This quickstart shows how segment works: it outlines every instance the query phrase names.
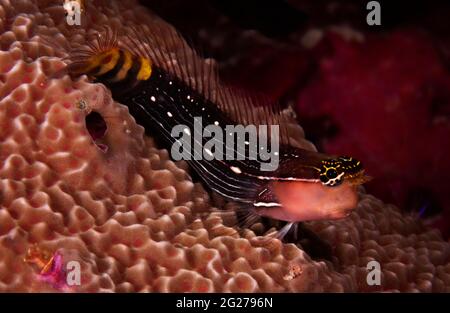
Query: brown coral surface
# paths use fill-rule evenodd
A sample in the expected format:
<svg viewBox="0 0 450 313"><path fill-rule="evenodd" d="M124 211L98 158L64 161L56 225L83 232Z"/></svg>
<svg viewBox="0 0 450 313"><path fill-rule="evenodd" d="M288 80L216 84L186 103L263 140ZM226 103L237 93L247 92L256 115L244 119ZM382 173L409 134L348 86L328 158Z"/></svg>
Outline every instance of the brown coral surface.
<svg viewBox="0 0 450 313"><path fill-rule="evenodd" d="M186 164L171 162L167 151L157 149L152 139L145 136L143 128L137 125L125 106L113 101L109 92L103 85L91 83L85 78L75 81L58 73L64 66L62 59L72 44L84 42L104 24L126 27L126 21L146 23L157 18L132 0L124 3L109 1L107 6L101 6L101 1L89 2L83 13L81 26L68 26L61 1L0 0L0 291L58 291L52 285L37 279L37 269L23 260L33 243L48 251L59 251L65 259L78 261L81 265L81 285L69 289L75 291L126 292L131 291L225 292L340 291L450 291L450 248L437 231L426 229L412 217L402 215L396 207L388 205L361 191L358 208L345 220L331 222L327 221L310 223L310 227L332 246L333 261L314 261L299 246L275 241L269 246L261 246L251 230L243 237L225 225L218 215L197 216L198 212L207 212L211 208L209 196L200 185L192 183ZM107 128L104 136L94 141L86 126L86 116L94 110L104 117ZM381 265L381 286L369 286L366 281L367 263L376 259ZM60 48L48 44L49 38Z"/></svg>

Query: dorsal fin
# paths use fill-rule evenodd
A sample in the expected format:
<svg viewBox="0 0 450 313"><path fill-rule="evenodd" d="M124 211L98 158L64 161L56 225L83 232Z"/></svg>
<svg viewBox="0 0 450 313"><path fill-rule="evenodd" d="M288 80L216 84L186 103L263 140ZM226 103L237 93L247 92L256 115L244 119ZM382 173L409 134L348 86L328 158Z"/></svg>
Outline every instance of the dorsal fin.
<svg viewBox="0 0 450 313"><path fill-rule="evenodd" d="M151 29L148 25L131 25L121 39L121 46L135 54L149 58L153 64L170 73L186 83L188 86L215 103L217 102L217 93L215 91L219 85L217 69L214 63L203 59L192 49L189 46L180 33L170 26L165 23L163 28L160 23L154 22Z"/></svg>
<svg viewBox="0 0 450 313"><path fill-rule="evenodd" d="M77 69L85 67L91 57L117 47L129 50L133 55L149 59L152 63L182 80L191 88L215 104L237 124L250 125L280 125L280 144L292 144L289 127L296 124L295 118L283 111L280 105L261 94L257 95L225 84L220 80L215 60L202 58L199 54L191 48L181 34L170 25L154 15L150 26L146 24L139 25L131 23L120 29L110 26L104 26L99 30L93 33L89 31L89 39L83 44L76 44L72 46L69 55L62 58L68 65L67 69L69 73L77 75ZM43 42L55 48L57 43L51 38L44 38Z"/></svg>
<svg viewBox="0 0 450 313"><path fill-rule="evenodd" d="M170 73L183 81L190 87L217 105L220 109L228 114L232 120L239 124L247 125L251 124L256 126L263 125L280 125L280 143L285 144L290 144L288 125L297 123L292 117L284 113L280 105L269 101L268 97L254 94L226 85L220 81L217 67L214 61L204 59L190 47L180 33L164 22L154 22L151 29L148 25L131 25L128 32L121 41L121 46L130 50L135 54L149 58L152 63Z"/></svg>
<svg viewBox="0 0 450 313"><path fill-rule="evenodd" d="M77 74L82 73L84 68L90 64L90 59L102 53L115 48L119 48L119 33L117 29L108 26L104 26L101 31L98 32L93 40L88 41L82 45L79 44L72 48L68 57L63 60L68 62L68 68L69 73L73 74Z"/></svg>
<svg viewBox="0 0 450 313"><path fill-rule="evenodd" d="M279 125L280 143L290 145L289 124L293 124L296 123L294 119L284 112L278 102L271 102L267 96L254 94L235 88L221 85L218 90L219 94L218 104L222 109L228 113L233 120L242 124L247 125L251 124L256 126L263 125Z"/></svg>

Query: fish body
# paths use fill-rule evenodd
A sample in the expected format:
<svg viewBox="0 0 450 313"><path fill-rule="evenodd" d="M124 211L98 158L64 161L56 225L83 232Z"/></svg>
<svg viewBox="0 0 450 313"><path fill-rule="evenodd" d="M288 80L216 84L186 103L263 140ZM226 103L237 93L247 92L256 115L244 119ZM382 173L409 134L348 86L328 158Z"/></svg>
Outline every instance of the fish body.
<svg viewBox="0 0 450 313"><path fill-rule="evenodd" d="M366 180L361 163L350 157L336 157L295 147L289 144L281 113L258 105L254 99L221 85L213 68L190 59L187 44L177 55L174 62L170 47L173 42L184 42L177 34L163 40L152 32L142 32L135 30L133 35L128 35L128 44L119 44L115 35L103 35L102 40L97 46L90 46L87 52L75 52L69 65L72 74L86 74L95 81L105 84L111 91L115 100L128 106L130 112L136 120L156 137L160 137L169 150L178 144L182 139L195 148L187 152L187 162L207 186L228 200L240 203L248 212L290 222L321 219L341 218L347 216L357 203L356 186ZM257 143L238 136L233 139L231 146L226 141L228 126L251 126L253 122L258 124L256 128ZM216 152L221 149L231 151L235 158L207 158L213 152L205 147L209 144ZM263 169L267 165L260 148L278 160L276 166ZM210 145L214 129L223 136L215 137L215 145ZM278 127L261 132L261 126L269 125ZM194 73L189 72L187 65L189 61ZM263 112L262 117L257 117L256 111ZM180 133L173 133L181 124ZM276 145L270 139L278 140ZM260 141L266 144L261 148Z"/></svg>

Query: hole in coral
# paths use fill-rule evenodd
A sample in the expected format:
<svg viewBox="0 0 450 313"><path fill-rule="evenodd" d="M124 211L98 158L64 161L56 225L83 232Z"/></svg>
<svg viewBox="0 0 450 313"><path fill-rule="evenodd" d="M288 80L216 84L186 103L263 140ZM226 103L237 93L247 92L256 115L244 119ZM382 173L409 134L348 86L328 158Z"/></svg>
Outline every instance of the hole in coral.
<svg viewBox="0 0 450 313"><path fill-rule="evenodd" d="M100 113L93 111L87 115L85 119L85 121L86 127L90 135L94 141L99 140L97 139L102 139L105 135L107 128L106 122Z"/></svg>

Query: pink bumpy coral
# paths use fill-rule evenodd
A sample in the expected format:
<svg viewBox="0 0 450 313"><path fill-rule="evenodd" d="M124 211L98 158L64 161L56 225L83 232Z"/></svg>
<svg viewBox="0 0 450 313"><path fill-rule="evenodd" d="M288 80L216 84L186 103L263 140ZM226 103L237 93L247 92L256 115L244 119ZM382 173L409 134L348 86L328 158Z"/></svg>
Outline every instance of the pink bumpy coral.
<svg viewBox="0 0 450 313"><path fill-rule="evenodd" d="M170 161L167 150L158 150L151 139L144 136L143 128L137 125L125 106L113 101L109 91L102 85L89 83L85 78L77 81L56 74L64 65L61 61L72 43L84 43L88 35L84 29L98 29L105 24L124 27L127 20L141 22L156 19L152 14L130 1L125 4L110 1L108 8L89 3L82 18L82 27L67 25L62 5L57 1L12 1L0 0L0 139L0 291L57 291L52 285L36 278L36 269L23 260L33 243L46 250L60 253L64 262L77 261L81 266L81 285L69 289L73 291L100 291L104 292L155 291L203 292L218 291L243 292L396 290L409 291L450 291L450 247L436 231L426 230L410 217L402 216L398 209L361 192L361 200L356 211L347 219L336 222L317 222L309 224L322 238L331 244L334 256L332 262L314 261L296 245L275 241L269 246L261 246L250 230L244 238L223 223L221 218L212 214L200 219L196 214L210 210L209 197L200 185L192 183L185 163ZM105 135L95 143L87 130L86 117L93 110L104 118L107 128ZM366 282L367 264L371 259L381 262L382 286L368 286ZM40 39L50 37L61 46L57 51ZM298 137L303 133L297 128Z"/></svg>

